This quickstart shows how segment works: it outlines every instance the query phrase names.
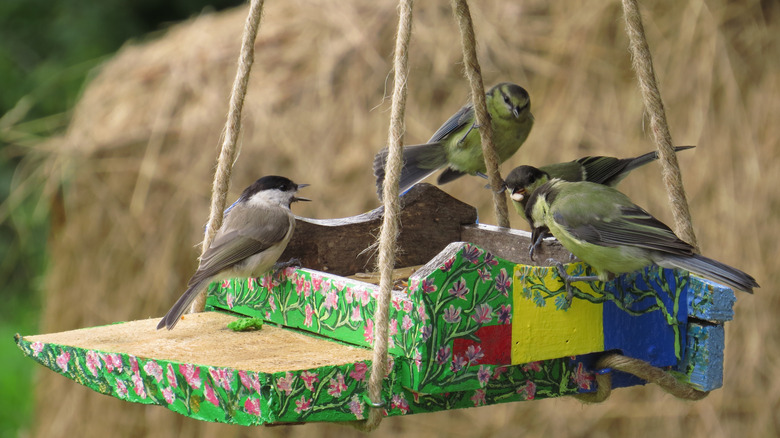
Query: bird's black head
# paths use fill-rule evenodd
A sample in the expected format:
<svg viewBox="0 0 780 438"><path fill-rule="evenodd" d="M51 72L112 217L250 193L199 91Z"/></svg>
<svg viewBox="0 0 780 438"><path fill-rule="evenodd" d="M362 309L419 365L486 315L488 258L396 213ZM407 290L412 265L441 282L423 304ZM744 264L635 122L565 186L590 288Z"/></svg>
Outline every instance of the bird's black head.
<svg viewBox="0 0 780 438"><path fill-rule="evenodd" d="M271 175L260 178L244 190L239 200L240 201L247 201L255 195L261 192L273 190L287 194L290 196L290 202L301 201L309 201L309 199L292 196L300 189L309 185L307 184L297 184L287 178L282 176Z"/></svg>
<svg viewBox="0 0 780 438"><path fill-rule="evenodd" d="M505 180L505 185L510 194L511 199L524 205L525 203L534 190L549 180L550 178L549 174L537 168L530 166L523 165L515 168L508 174Z"/></svg>

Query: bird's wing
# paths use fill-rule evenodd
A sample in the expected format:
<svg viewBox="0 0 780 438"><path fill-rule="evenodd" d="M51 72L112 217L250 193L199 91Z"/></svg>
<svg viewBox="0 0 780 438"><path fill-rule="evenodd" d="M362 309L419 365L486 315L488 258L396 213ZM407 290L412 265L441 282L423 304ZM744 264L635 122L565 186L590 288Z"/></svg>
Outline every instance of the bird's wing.
<svg viewBox="0 0 780 438"><path fill-rule="evenodd" d="M474 121L474 111L472 103L468 103L446 121L433 135L428 141L427 143L432 143L441 141L454 132L471 123Z"/></svg>
<svg viewBox="0 0 780 438"><path fill-rule="evenodd" d="M590 156L575 160L584 168L585 176L585 180L596 183L611 185L611 180L624 171L631 159L619 159L614 157L600 156Z"/></svg>
<svg viewBox="0 0 780 438"><path fill-rule="evenodd" d="M693 248L687 243L679 239L670 228L639 207L629 202L624 202L621 194L621 199L612 202L603 198L569 197L569 203L560 197L551 211L553 220L576 239L592 244L611 247L630 246L661 251L674 254L692 254ZM615 195L620 193L614 190Z"/></svg>
<svg viewBox="0 0 780 438"><path fill-rule="evenodd" d="M231 225L239 222L247 223L246 218L247 213L244 209L239 211L233 210L208 249L202 256L199 267L188 283L191 286L254 254L264 251L273 245L283 240L291 225L292 217L284 208L269 208L259 214L255 214L249 222L253 226L222 233L223 229L232 229Z"/></svg>

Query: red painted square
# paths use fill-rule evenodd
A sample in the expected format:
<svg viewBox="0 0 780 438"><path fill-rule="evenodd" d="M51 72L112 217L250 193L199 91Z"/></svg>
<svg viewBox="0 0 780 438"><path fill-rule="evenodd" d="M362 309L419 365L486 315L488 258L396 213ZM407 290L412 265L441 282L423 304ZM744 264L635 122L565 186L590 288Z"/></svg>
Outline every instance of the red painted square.
<svg viewBox="0 0 780 438"><path fill-rule="evenodd" d="M453 357L460 355L465 357L469 346L479 347L484 356L476 362L477 364L507 365L511 364L511 324L501 324L503 325L484 326L478 329L474 334L480 341L475 341L463 338L453 340Z"/></svg>

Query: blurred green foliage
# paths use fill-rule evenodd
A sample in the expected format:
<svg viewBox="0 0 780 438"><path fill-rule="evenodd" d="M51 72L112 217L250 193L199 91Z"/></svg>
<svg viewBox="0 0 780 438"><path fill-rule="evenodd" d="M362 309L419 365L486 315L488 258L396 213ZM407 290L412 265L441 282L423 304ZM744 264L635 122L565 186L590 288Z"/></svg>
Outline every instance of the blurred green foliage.
<svg viewBox="0 0 780 438"><path fill-rule="evenodd" d="M89 72L108 57L130 38L143 38L173 22L182 20L206 10L217 10L243 3L239 0L107 0L100 1L70 0L55 2L44 0L1 0L0 5L0 301L0 370L0 438L20 435L31 426L33 411L32 386L33 364L19 353L13 341L13 333L32 334L37 332L42 280L45 270L48 223L45 205L37 190L27 190L22 197L10 197L15 189L15 173L28 147L46 136L55 134L66 126L69 113L87 80Z"/></svg>

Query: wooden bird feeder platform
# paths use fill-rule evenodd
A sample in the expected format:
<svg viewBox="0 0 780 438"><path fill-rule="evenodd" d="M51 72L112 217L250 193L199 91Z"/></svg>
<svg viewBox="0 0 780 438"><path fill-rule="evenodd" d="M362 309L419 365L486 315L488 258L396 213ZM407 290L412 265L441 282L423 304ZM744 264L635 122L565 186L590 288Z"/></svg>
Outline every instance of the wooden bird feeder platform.
<svg viewBox="0 0 780 438"><path fill-rule="evenodd" d="M390 311L390 364L383 391L386 415L394 416L577 394L596 390L594 363L603 352L614 351L675 372L679 379L705 392L721 387L725 321L732 319L735 299L732 290L682 271L653 267L603 283L573 283L575 293L571 308L564 309L566 290L555 268L534 265L528 257L529 233L477 224L476 209L427 184L419 184L404 196L396 267L423 265L394 291ZM154 329L159 318L15 339L26 356L94 391L132 402L160 405L186 416L202 420L245 425L357 420L367 417L367 396L377 287L352 275L372 267L370 247L381 221L381 208L359 216L333 220L299 219L295 234L282 260L297 257L305 267L255 279L237 279L210 285L206 313L185 315L173 331ZM233 332L225 326L238 317L256 317L266 321L260 330ZM546 241L537 258L567 261L570 254L557 244ZM642 384L641 379L615 372L613 387ZM581 263L568 263L567 272L587 275L591 269Z"/></svg>

